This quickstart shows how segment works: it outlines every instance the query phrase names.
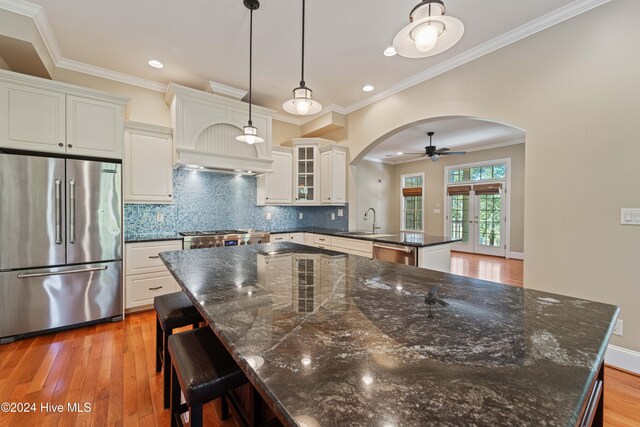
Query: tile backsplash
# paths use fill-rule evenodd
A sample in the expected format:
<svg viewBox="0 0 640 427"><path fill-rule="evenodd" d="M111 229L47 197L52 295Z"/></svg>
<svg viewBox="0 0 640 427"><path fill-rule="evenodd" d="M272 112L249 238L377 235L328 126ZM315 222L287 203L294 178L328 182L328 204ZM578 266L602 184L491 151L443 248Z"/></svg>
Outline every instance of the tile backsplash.
<svg viewBox="0 0 640 427"><path fill-rule="evenodd" d="M125 233L156 233L179 231L206 230L244 228L253 228L268 231L278 231L303 227L318 227L343 230L348 230L348 206L341 207L329 206L310 207L290 206L256 206L257 181L255 177L216 173L175 169L174 174L174 204L125 204L124 215ZM344 216L338 217L338 209L343 209ZM267 213L271 213L271 220L266 219ZM164 221L157 221L160 213ZM335 220L331 219L331 213L335 213ZM299 213L303 213L303 219L299 219Z"/></svg>

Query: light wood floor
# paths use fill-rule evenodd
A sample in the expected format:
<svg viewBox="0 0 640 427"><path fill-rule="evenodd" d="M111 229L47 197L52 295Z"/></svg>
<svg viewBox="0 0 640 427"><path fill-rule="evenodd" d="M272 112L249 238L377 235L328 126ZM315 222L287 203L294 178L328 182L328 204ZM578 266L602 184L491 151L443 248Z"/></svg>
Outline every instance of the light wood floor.
<svg viewBox="0 0 640 427"><path fill-rule="evenodd" d="M16 414L0 413L0 426L12 426L27 427L43 425L50 426L169 426L168 411L162 410L162 377L155 373L155 324L153 311L128 316L124 322L104 324L22 340L15 343L0 346L0 402L21 402L36 403L36 413ZM607 426L640 426L640 378L606 367L605 376L605 421ZM522 263L498 258L454 253L452 257L452 272L495 281L501 281L522 286ZM40 403L65 404L71 402L92 403L91 413L44 413L40 411ZM205 419L208 426L218 426L217 405L208 405L205 409ZM226 427L235 426L233 421L221 424Z"/></svg>

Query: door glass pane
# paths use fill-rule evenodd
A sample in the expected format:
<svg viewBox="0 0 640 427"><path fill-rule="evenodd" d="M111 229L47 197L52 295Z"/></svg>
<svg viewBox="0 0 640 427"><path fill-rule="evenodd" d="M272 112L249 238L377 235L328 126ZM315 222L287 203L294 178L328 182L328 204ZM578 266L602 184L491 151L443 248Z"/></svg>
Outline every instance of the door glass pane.
<svg viewBox="0 0 640 427"><path fill-rule="evenodd" d="M314 189L312 188L307 188L307 192L306 199L309 200L313 200L314 196Z"/></svg>
<svg viewBox="0 0 640 427"><path fill-rule="evenodd" d="M462 243L469 243L469 195L452 195L450 198L451 207L450 205L450 234L452 239L462 239Z"/></svg>
<svg viewBox="0 0 640 427"><path fill-rule="evenodd" d="M299 160L305 160L306 158L306 151L304 147L300 147L299 149L298 147L298 156Z"/></svg>
<svg viewBox="0 0 640 427"><path fill-rule="evenodd" d="M313 147L307 147L306 150L306 158L309 159L313 159Z"/></svg>
<svg viewBox="0 0 640 427"><path fill-rule="evenodd" d="M309 187L313 187L314 185L314 176L312 175L307 175L307 186Z"/></svg>
<svg viewBox="0 0 640 427"><path fill-rule="evenodd" d="M485 246L500 247L502 243L501 236L501 194L490 194L488 195L478 195L478 202L479 209L478 214L478 244Z"/></svg>
<svg viewBox="0 0 640 427"><path fill-rule="evenodd" d="M306 171L306 162L302 161L299 161L298 164L298 173L305 173Z"/></svg>
<svg viewBox="0 0 640 427"><path fill-rule="evenodd" d="M309 173L313 173L314 171L314 162L312 161L307 161L307 167L306 172Z"/></svg>

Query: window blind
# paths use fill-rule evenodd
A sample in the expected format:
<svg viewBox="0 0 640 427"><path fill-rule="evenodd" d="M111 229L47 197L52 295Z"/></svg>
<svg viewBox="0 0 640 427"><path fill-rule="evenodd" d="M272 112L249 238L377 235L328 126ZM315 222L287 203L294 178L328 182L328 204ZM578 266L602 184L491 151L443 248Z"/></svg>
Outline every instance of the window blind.
<svg viewBox="0 0 640 427"><path fill-rule="evenodd" d="M409 197L422 196L422 187L411 187L409 188L403 188L402 191L403 197Z"/></svg>

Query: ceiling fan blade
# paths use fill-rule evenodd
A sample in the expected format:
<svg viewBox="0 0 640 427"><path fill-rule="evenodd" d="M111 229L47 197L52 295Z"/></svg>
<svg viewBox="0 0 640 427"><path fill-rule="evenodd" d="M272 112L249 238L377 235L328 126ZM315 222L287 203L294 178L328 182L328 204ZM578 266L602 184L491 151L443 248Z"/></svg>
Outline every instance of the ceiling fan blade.
<svg viewBox="0 0 640 427"><path fill-rule="evenodd" d="M438 154L442 155L464 155L467 153L465 152L443 152Z"/></svg>
<svg viewBox="0 0 640 427"><path fill-rule="evenodd" d="M450 149L448 148L441 148L437 150L436 149L436 153L440 153L448 151L450 151Z"/></svg>
<svg viewBox="0 0 640 427"><path fill-rule="evenodd" d="M409 152L405 152L401 154L406 155L418 155L425 156L426 154L425 152L415 153Z"/></svg>

